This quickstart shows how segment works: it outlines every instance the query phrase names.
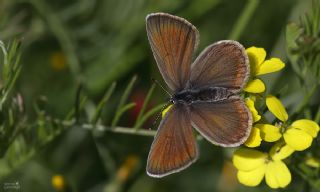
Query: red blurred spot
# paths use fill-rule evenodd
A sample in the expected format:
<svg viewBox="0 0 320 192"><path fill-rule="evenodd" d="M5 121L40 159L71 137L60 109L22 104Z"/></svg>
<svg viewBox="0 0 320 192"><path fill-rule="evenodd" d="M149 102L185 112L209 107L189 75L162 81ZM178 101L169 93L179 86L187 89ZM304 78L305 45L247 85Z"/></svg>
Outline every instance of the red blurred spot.
<svg viewBox="0 0 320 192"><path fill-rule="evenodd" d="M130 101L136 103L136 105L133 109L129 111L129 126L133 126L141 110L147 94L147 91L143 89L137 89L139 90L135 90L130 97ZM154 106L154 102L151 98L144 112L144 114ZM149 118L144 124L143 128L146 128L152 125L153 121L153 118Z"/></svg>

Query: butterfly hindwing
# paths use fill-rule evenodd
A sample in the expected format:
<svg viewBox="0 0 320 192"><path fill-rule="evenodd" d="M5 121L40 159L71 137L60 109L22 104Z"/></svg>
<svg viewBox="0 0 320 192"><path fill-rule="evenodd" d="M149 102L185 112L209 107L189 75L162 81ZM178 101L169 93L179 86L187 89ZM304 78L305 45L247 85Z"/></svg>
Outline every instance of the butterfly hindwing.
<svg viewBox="0 0 320 192"><path fill-rule="evenodd" d="M175 91L183 89L188 81L190 77L190 66L192 61L192 57L195 50L198 39L198 32L196 28L191 24L187 21L179 17L171 15L164 13L155 13L153 14L149 14L146 19L146 26L148 38L155 58L159 69L165 81L170 88Z"/></svg>
<svg viewBox="0 0 320 192"><path fill-rule="evenodd" d="M214 144L226 147L230 147L237 146L241 145L248 137L251 130L252 124L252 117L251 113L241 98L236 96L232 96L234 97L225 100L214 102L201 102L193 103L190 107L191 115L191 119L193 127L204 137L209 141Z"/></svg>
<svg viewBox="0 0 320 192"><path fill-rule="evenodd" d="M171 107L162 120L159 126L158 131L155 137L149 153L147 164L147 171L148 175L155 177L162 177L172 173L177 172L187 167L196 160L198 155L196 142L193 135L191 123L190 118L190 114L189 110L187 106L182 104L176 104Z"/></svg>

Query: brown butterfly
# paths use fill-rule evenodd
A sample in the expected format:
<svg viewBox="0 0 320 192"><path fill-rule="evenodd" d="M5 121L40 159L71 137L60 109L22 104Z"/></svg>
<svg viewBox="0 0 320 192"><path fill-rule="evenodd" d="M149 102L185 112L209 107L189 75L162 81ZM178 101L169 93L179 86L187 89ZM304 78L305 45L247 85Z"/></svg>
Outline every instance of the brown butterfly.
<svg viewBox="0 0 320 192"><path fill-rule="evenodd" d="M173 92L170 100L173 104L162 120L160 124L149 153L146 170L148 175L155 177L162 177L182 170L186 168L196 160L198 156L198 151L196 142L192 128L193 127L205 138L212 143L224 147L233 147L241 145L248 138L252 125L252 115L239 94L248 79L250 72L248 57L243 46L238 42L230 40L223 40L210 45L202 51L192 64L192 57L197 47L199 35L197 29L190 23L184 19L179 17L164 13L153 13L146 16L146 28L149 42L158 67L166 83Z"/></svg>

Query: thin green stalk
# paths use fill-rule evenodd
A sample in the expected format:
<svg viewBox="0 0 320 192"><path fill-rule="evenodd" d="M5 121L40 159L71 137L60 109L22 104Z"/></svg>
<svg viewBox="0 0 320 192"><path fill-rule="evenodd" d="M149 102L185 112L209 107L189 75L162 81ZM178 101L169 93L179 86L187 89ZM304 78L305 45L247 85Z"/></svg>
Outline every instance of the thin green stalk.
<svg viewBox="0 0 320 192"><path fill-rule="evenodd" d="M161 110L165 104L160 104L149 111L143 116L139 122L137 122L134 128L137 131L141 128L144 122L153 115Z"/></svg>
<svg viewBox="0 0 320 192"><path fill-rule="evenodd" d="M66 121L71 120L75 114L75 108L73 108L67 115L65 118ZM85 102L86 104L87 99L86 95L85 97L84 95L81 99L79 107L79 111L80 111L83 109Z"/></svg>
<svg viewBox="0 0 320 192"><path fill-rule="evenodd" d="M120 99L119 105L118 106L114 117L111 124L112 127L115 127L123 112L122 113L122 109L132 90L135 82L137 78L136 74L131 80L125 90Z"/></svg>
<svg viewBox="0 0 320 192"><path fill-rule="evenodd" d="M102 125L82 124L84 125L80 126L85 129L88 129L102 132L106 131L110 132L126 134L136 135L147 136L154 136L156 133L156 131L152 130L143 130L143 129L136 131L132 128L124 127L112 127L114 128L104 126Z"/></svg>
<svg viewBox="0 0 320 192"><path fill-rule="evenodd" d="M108 89L103 98L99 103L95 111L93 118L91 122L93 123L91 124L96 124L100 116L102 110L105 104L110 98L115 89L116 85L116 81L115 83L114 81Z"/></svg>
<svg viewBox="0 0 320 192"><path fill-rule="evenodd" d="M135 103L130 103L124 106L120 109L118 110L120 111L117 111L116 115L112 122L111 127L115 127L120 119L123 113L132 108L137 104Z"/></svg>
<svg viewBox="0 0 320 192"><path fill-rule="evenodd" d="M248 0L246 5L242 11L240 16L237 21L230 33L228 39L238 40L243 33L244 30L247 26L257 7L259 3L259 0Z"/></svg>
<svg viewBox="0 0 320 192"><path fill-rule="evenodd" d="M120 100L118 107L118 109L121 109L123 105L124 105L132 90L135 82L137 80L137 76L136 75L134 76L133 77L126 88Z"/></svg>
<svg viewBox="0 0 320 192"><path fill-rule="evenodd" d="M141 121L144 114L144 112L146 109L150 100L152 95L155 88L155 84L153 84L148 92L148 93L145 99L141 109L135 123L134 127L136 130L139 129L140 126L137 125L142 123L139 122Z"/></svg>
<svg viewBox="0 0 320 192"><path fill-rule="evenodd" d="M78 122L80 117L81 97L82 89L82 85L81 83L77 89L76 93L75 108L75 118L76 122Z"/></svg>

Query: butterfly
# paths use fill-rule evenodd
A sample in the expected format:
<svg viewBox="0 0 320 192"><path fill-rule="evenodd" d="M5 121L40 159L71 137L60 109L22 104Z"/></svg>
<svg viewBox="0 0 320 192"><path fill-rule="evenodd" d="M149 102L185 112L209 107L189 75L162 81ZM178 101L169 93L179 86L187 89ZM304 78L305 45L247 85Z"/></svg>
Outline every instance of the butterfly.
<svg viewBox="0 0 320 192"><path fill-rule="evenodd" d="M239 42L230 40L223 40L212 44L205 48L196 59L192 63L192 58L198 44L199 32L191 23L184 19L176 16L165 13L153 13L146 16L146 27L148 39L156 62L162 76L167 85L173 92L170 99L172 106L165 115L160 123L158 130L151 147L148 157L146 170L148 175L154 177L162 177L183 170L197 160L199 154L192 127L196 129L202 136L210 142L216 145L226 147L234 147L243 144L249 136L252 126L252 115L242 98L240 96L240 92L248 80L250 72L249 60L244 48Z"/></svg>

